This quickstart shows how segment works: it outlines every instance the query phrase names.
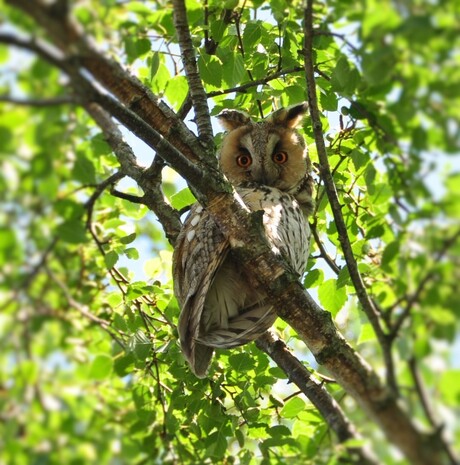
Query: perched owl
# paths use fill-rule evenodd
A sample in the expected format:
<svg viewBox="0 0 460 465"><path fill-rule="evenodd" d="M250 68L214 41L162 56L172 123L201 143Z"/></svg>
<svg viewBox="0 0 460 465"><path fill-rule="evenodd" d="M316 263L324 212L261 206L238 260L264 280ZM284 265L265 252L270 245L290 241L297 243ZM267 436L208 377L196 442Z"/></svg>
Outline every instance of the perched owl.
<svg viewBox="0 0 460 465"><path fill-rule="evenodd" d="M300 275L304 272L309 252L310 230L307 218L313 209L311 167L304 139L296 130L308 108L307 103L275 111L263 121L255 122L245 113L233 110L221 113L218 117L222 124L228 131L222 142L219 158L220 167L243 201L251 211L263 211L263 223L266 236L273 251L282 256L291 267ZM243 266L235 260L228 242L206 210L200 204L194 204L177 240L173 261L174 292L181 308L178 327L182 350L194 373L199 377L205 377L215 348L229 348L242 345L256 339L272 325L276 318L275 310L264 292L255 290L249 283Z"/></svg>

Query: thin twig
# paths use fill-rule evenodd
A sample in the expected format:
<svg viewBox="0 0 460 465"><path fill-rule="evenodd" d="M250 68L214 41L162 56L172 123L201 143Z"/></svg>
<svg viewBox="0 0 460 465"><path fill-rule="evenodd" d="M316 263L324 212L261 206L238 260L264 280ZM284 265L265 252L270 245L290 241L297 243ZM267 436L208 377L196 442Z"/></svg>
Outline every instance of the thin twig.
<svg viewBox="0 0 460 465"><path fill-rule="evenodd" d="M345 35L328 31L316 29L312 32L315 36L324 35L335 37L336 37L342 40L354 53L358 53L358 50L350 41L346 39Z"/></svg>
<svg viewBox="0 0 460 465"><path fill-rule="evenodd" d="M119 171L108 177L108 178L97 185L95 190L88 200L86 201L85 206L88 212L88 222L92 216L93 209L95 203L102 193L107 187L112 186L117 182L122 179L125 175L120 171Z"/></svg>
<svg viewBox="0 0 460 465"><path fill-rule="evenodd" d="M300 72L304 71L302 67L294 67L285 70L281 70L274 73L270 74L263 78L256 80L252 80L249 82L240 86L222 90L214 91L207 93L208 97L213 97L226 94L232 93L245 92L247 89L261 85L267 84L270 81L286 75Z"/></svg>
<svg viewBox="0 0 460 465"><path fill-rule="evenodd" d="M391 339L396 338L403 324L409 316L413 307L419 300L428 283L437 275L433 270L429 270L424 277L420 279L417 287L413 293L409 296L407 296L401 300L406 300L406 306L393 325L392 330L390 335ZM458 230L450 237L445 240L441 249L435 254L434 263L439 263L448 251L460 237L460 230ZM400 303L401 299L397 301Z"/></svg>
<svg viewBox="0 0 460 465"><path fill-rule="evenodd" d="M50 278L61 290L70 306L75 309L83 316L99 326L105 331L118 343L120 347L124 349L125 346L121 339L115 334L115 330L112 329L108 321L100 318L90 312L87 306L81 304L73 298L69 290L62 281L60 281L54 273L45 265L45 269L47 273ZM119 331L118 331L119 335L124 335Z"/></svg>
<svg viewBox="0 0 460 465"><path fill-rule="evenodd" d="M138 167L135 156L130 146L124 141L120 130L107 113L101 108L93 103L86 106L88 111L102 130L106 140L114 152L122 166L122 170L135 180L143 190L145 194L143 197L136 197L116 191L118 196L130 201L144 204L154 212L162 225L168 240L173 244L181 228L180 214L166 200L161 189L161 170L165 164L157 159L148 170Z"/></svg>
<svg viewBox="0 0 460 465"><path fill-rule="evenodd" d="M239 44L239 50L243 59L245 58L245 51L243 42L242 37L240 24L241 16L242 13L238 14L240 15L235 15L235 24L238 42ZM256 101L259 111L260 117L264 118L262 106L260 99L257 99ZM246 68L246 71L250 80L250 81L254 82L255 81L253 76L250 70ZM244 7L243 5L242 9L242 11Z"/></svg>
<svg viewBox="0 0 460 465"><path fill-rule="evenodd" d="M315 222L311 226L311 230L316 243L320 251L320 257L323 258L335 274L339 274L340 270L341 270L339 266L337 265L335 261L327 252L319 236L318 232L316 228L316 219Z"/></svg>
<svg viewBox="0 0 460 465"><path fill-rule="evenodd" d="M30 51L54 65L60 68L63 57L62 53L56 48L38 38L22 38L9 33L0 33L0 43L11 45Z"/></svg>
<svg viewBox="0 0 460 465"><path fill-rule="evenodd" d="M442 433L444 425L440 424L436 421L434 413L429 401L429 397L425 390L423 381L421 377L415 357L411 357L408 362L409 367L418 397L419 397L422 408L428 421L435 432L436 440L440 442L450 462L450 465L458 465L456 458L449 444L443 437Z"/></svg>
<svg viewBox="0 0 460 465"><path fill-rule="evenodd" d="M145 205L146 203L145 196L138 196L119 191L115 189L111 189L110 192L113 196L121 199L126 200L132 203L141 204Z"/></svg>
<svg viewBox="0 0 460 465"><path fill-rule="evenodd" d="M208 98L234 93L245 93L249 89L261 85L265 85L271 81L287 75L301 72L305 69L302 67L294 67L272 73L271 73L266 77L251 81L236 87L208 92L207 95ZM190 94L188 94L178 112L178 116L182 119L190 112L192 105Z"/></svg>
<svg viewBox="0 0 460 465"><path fill-rule="evenodd" d="M13 97L6 95L2 95L4 96L0 96L0 102L23 106L27 106L41 108L45 107L56 106L66 104L75 104L77 103L72 96L67 96L57 97L45 99L36 99L32 98L22 99Z"/></svg>

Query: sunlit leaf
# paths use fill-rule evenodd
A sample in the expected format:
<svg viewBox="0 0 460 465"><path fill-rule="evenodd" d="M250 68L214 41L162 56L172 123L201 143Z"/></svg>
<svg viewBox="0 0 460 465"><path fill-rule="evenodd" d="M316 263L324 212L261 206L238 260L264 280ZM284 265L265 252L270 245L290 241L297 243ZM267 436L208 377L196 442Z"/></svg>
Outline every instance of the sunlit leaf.
<svg viewBox="0 0 460 465"><path fill-rule="evenodd" d="M305 402L299 397L294 397L285 403L284 407L281 409L280 413L282 417L289 418L293 418L295 417L306 408Z"/></svg>
<svg viewBox="0 0 460 465"><path fill-rule="evenodd" d="M113 365L113 359L109 356L105 354L100 354L95 357L90 366L88 376L93 379L100 380L104 379L108 377L112 371Z"/></svg>
<svg viewBox="0 0 460 465"><path fill-rule="evenodd" d="M345 286L337 287L337 282L334 278L329 280L325 281L319 286L318 295L321 303L325 309L329 311L334 315L342 308L345 303L347 299L347 294Z"/></svg>

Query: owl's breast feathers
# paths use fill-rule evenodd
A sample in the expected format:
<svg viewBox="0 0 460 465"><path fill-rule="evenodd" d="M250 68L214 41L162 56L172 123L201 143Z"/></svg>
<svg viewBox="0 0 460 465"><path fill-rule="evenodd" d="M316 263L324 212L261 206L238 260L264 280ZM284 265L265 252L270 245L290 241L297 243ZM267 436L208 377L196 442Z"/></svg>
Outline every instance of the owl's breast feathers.
<svg viewBox="0 0 460 465"><path fill-rule="evenodd" d="M238 188L237 190L244 202L251 211L264 210L263 221L264 229L274 254L281 254L287 263L300 275L304 272L308 259L310 239L310 228L304 210L297 199L291 194L265 186ZM305 199L305 206L313 203L311 196Z"/></svg>

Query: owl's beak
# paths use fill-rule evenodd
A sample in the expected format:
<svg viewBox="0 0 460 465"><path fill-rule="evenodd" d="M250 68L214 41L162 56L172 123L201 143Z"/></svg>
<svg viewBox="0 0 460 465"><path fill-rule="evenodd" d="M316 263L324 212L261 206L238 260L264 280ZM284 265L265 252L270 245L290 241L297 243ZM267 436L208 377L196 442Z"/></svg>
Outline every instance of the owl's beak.
<svg viewBox="0 0 460 465"><path fill-rule="evenodd" d="M277 179L277 174L266 170L264 166L252 166L250 172L251 179L259 184L273 187Z"/></svg>

